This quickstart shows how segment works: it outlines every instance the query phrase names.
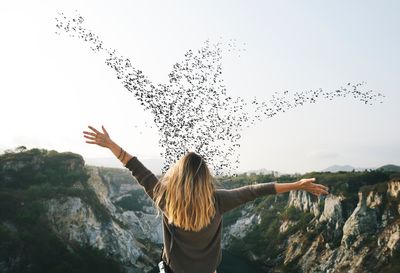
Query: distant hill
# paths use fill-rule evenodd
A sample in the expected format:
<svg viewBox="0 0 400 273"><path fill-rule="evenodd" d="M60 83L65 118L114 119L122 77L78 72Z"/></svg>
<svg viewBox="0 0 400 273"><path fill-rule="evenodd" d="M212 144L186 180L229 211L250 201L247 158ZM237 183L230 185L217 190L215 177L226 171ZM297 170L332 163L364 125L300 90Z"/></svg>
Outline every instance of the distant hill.
<svg viewBox="0 0 400 273"><path fill-rule="evenodd" d="M392 164L388 164L377 168L356 168L350 165L333 165L329 167L322 170L322 172L341 172L339 171L349 172L353 171L353 168L356 171L363 171L367 169L368 170L372 169L373 170L378 169L376 170L381 170L389 172L400 172L400 166Z"/></svg>
<svg viewBox="0 0 400 273"><path fill-rule="evenodd" d="M278 172L277 171L269 170L265 168L263 168L259 169L246 171L243 173L252 174L250 173L261 174L276 174L277 176Z"/></svg>
<svg viewBox="0 0 400 273"><path fill-rule="evenodd" d="M390 164L382 166L379 168L377 168L384 171L393 172L400 172L400 166L398 166L393 164Z"/></svg>
<svg viewBox="0 0 400 273"><path fill-rule="evenodd" d="M353 168L356 171L363 171L368 168L356 168L350 165L333 165L329 167L322 170L322 172L337 172L342 171L349 172L353 171Z"/></svg>

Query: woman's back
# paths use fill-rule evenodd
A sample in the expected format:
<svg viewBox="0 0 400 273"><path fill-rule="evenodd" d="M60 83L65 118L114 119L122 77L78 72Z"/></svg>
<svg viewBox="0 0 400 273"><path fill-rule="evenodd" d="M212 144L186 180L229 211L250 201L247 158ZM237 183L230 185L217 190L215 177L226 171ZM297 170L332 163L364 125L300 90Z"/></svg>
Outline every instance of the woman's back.
<svg viewBox="0 0 400 273"><path fill-rule="evenodd" d="M192 231L177 227L168 219L163 209L163 224L164 250L163 257L168 263L174 273L190 272L193 273L213 273L221 261L222 257L221 245L222 233L222 215L226 212L246 202L253 200L257 197L262 195L275 193L274 183L266 183L262 184L252 185L230 190L222 189L213 190L213 204L215 213L209 224L198 231ZM144 187L148 195L154 200L155 196L153 191L159 181L135 156L125 165L137 179L140 184Z"/></svg>
<svg viewBox="0 0 400 273"><path fill-rule="evenodd" d="M220 244L222 236L222 218L218 211L208 225L199 231L186 231L173 225L168 223L168 220L163 213L163 223L164 241L165 249L163 258L168 262L174 273L183 272L203 273L210 272L214 272L222 259L221 244Z"/></svg>

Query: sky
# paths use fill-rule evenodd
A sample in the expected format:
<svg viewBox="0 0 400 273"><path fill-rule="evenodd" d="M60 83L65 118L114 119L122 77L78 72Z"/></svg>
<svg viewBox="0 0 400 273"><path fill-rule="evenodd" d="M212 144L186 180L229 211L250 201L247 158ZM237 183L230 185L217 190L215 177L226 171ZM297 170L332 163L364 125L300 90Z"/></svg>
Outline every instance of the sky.
<svg viewBox="0 0 400 273"><path fill-rule="evenodd" d="M187 50L200 48L205 40L236 39L238 43L245 44L245 52L223 56L223 73L228 93L234 96L253 97L267 100L276 92L316 89L333 90L350 82L367 82L366 88L382 93L386 96L381 104L365 105L351 98L324 101L291 110L260 122L242 132L239 171L265 169L288 173L318 171L333 165L349 165L362 168L373 168L388 164L400 164L400 106L400 15L400 1L394 1L146 1L90 1L61 1L3 1L0 5L0 101L1 131L0 151L24 145L28 148L40 148L81 154L87 163L119 167L124 167L107 149L85 143L82 132L89 125L99 128L104 125L113 140L129 152L148 163L153 171L160 173L161 163L157 129L151 127L152 117L120 83L101 57L93 52L82 42L67 35L56 35L55 18L60 11L72 16L76 11L85 18L85 26L99 35L107 45L127 57L155 83L165 83L174 63L181 61Z"/></svg>

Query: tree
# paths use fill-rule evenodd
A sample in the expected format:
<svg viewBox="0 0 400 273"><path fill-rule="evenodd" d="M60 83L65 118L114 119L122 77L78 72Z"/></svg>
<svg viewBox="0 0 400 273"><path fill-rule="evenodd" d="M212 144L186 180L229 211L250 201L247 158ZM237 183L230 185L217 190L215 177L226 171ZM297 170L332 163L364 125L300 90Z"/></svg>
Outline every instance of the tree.
<svg viewBox="0 0 400 273"><path fill-rule="evenodd" d="M27 150L26 146L18 146L15 150L18 152L23 152Z"/></svg>

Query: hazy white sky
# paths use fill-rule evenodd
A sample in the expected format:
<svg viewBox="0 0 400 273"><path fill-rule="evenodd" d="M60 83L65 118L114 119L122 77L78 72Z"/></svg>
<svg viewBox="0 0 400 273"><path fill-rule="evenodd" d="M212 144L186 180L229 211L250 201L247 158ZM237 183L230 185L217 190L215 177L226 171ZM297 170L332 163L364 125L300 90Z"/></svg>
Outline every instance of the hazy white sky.
<svg viewBox="0 0 400 273"><path fill-rule="evenodd" d="M369 106L348 98L305 106L264 121L247 130L242 134L240 153L240 170L265 168L285 172L303 172L322 169L334 164L347 164L357 167L378 167L387 163L400 164L400 92L400 1L394 1L146 1L78 1L74 0L60 1L3 1L0 5L0 79L1 150L21 145L80 153L85 159L111 157L111 151L85 143L82 132L89 124L99 128L103 123L113 139L131 153L143 159L158 159L160 150L157 129L145 127L152 122L151 113L145 113L133 96L117 80L102 58L77 39L55 34L55 18L59 10L71 15L76 9L85 19L85 25L99 35L108 46L114 48L127 57L155 83L163 83L175 62L180 61L187 50L199 48L206 39L235 38L240 43L246 43L246 52L240 56L226 56L223 63L226 84L230 94L269 99L274 91L295 91L320 88L328 90L340 87L348 82L367 81L367 88L384 93L386 97L383 104Z"/></svg>

